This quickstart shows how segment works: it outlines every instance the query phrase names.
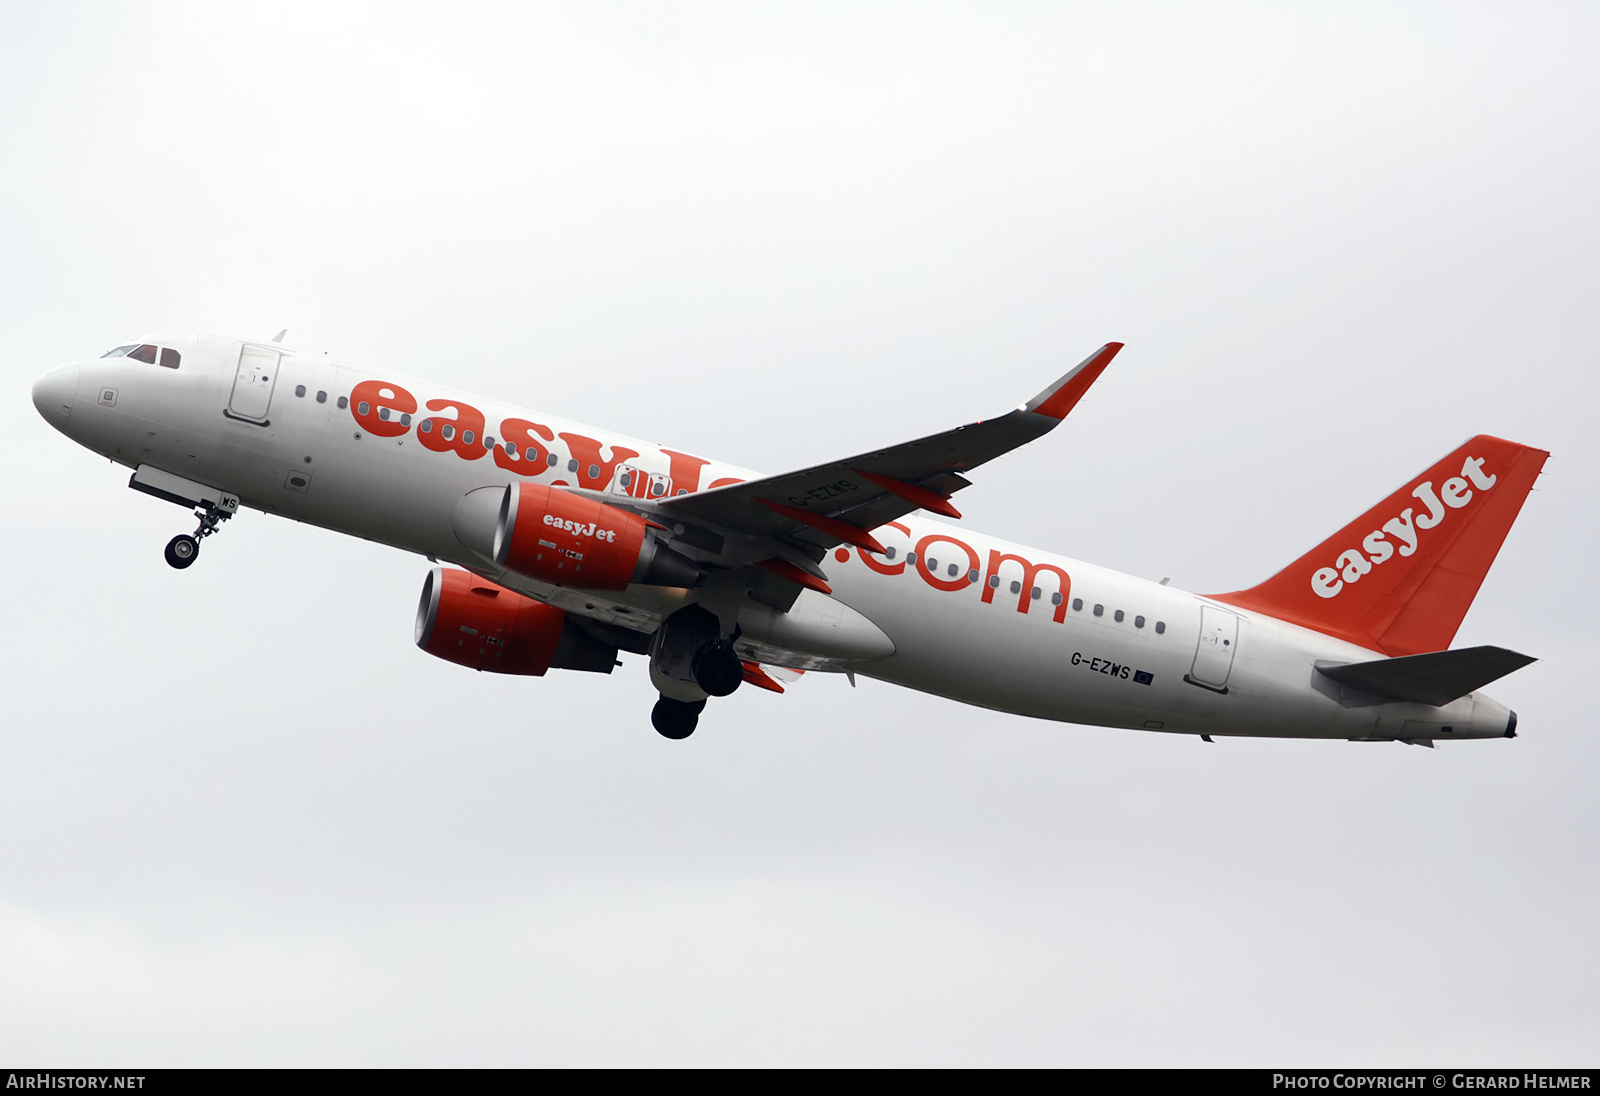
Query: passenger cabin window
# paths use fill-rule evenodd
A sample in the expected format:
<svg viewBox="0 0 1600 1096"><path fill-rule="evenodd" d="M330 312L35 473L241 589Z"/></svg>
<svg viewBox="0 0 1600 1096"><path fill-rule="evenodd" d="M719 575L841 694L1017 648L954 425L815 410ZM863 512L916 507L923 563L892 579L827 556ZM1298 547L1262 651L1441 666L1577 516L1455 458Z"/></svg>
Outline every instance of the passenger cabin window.
<svg viewBox="0 0 1600 1096"><path fill-rule="evenodd" d="M157 347L151 344L143 344L128 352L127 356L132 359L151 364L155 364L157 359Z"/></svg>
<svg viewBox="0 0 1600 1096"><path fill-rule="evenodd" d="M180 353L172 348L164 347L160 351L159 364L163 367L173 369L179 368L180 364Z"/></svg>
<svg viewBox="0 0 1600 1096"><path fill-rule="evenodd" d="M1167 625L1162 620L1155 623L1155 632L1158 634L1164 634Z"/></svg>

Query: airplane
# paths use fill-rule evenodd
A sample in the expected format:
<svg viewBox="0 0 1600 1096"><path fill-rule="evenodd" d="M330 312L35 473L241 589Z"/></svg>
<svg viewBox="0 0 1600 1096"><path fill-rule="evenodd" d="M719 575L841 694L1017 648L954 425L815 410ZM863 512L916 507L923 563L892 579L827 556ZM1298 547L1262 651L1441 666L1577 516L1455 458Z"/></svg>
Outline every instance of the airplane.
<svg viewBox="0 0 1600 1096"><path fill-rule="evenodd" d="M58 432L132 470L129 487L193 510L199 526L167 543L165 561L179 569L194 565L202 542L245 506L387 544L429 559L414 630L421 650L473 670L540 677L553 669L611 674L623 653L644 656L658 696L651 723L667 739L687 739L708 703L747 684L779 694L809 671L867 677L994 710L1053 721L1193 735L1414 743L1517 736L1517 714L1478 690L1535 660L1494 645L1450 650L1455 634L1549 453L1487 435L1474 436L1279 572L1247 590L1201 595L964 529L951 499L987 461L1049 434L1080 402L1123 345L1109 342L1025 403L994 418L787 473L767 475L381 370L375 371L265 340L184 331L151 336L47 372L31 390L36 409Z"/></svg>

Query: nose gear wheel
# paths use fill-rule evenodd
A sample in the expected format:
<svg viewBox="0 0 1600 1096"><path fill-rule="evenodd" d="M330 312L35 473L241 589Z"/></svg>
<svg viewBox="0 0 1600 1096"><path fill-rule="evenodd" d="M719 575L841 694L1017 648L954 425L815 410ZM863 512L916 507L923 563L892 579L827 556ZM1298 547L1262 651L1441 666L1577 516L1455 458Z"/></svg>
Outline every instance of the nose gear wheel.
<svg viewBox="0 0 1600 1096"><path fill-rule="evenodd" d="M179 534L167 543L164 554L167 563L177 569L185 569L198 558L199 546L197 538L184 534Z"/></svg>
<svg viewBox="0 0 1600 1096"><path fill-rule="evenodd" d="M164 552L165 561L175 569L185 569L194 563L199 553L199 541L217 532L220 523L233 515L228 512L208 503L194 511L200 522L194 534L179 534L169 541Z"/></svg>

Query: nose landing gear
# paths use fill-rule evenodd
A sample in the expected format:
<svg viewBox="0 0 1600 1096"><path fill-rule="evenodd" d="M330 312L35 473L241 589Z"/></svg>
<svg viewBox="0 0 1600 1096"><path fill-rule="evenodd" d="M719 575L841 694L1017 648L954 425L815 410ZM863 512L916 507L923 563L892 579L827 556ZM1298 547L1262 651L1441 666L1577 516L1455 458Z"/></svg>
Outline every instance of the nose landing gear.
<svg viewBox="0 0 1600 1096"><path fill-rule="evenodd" d="M194 512L200 521L194 535L180 534L169 540L164 552L165 561L175 569L186 569L198 558L200 540L217 532L221 522L232 516L231 512L209 503L205 503Z"/></svg>

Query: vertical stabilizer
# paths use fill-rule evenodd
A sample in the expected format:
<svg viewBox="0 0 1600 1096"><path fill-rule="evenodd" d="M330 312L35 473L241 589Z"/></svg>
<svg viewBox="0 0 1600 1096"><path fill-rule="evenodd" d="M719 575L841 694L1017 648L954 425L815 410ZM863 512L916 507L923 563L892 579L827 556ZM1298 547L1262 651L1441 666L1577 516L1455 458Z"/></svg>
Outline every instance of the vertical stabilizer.
<svg viewBox="0 0 1600 1096"><path fill-rule="evenodd" d="M1215 600L1257 611L1394 656L1447 649L1549 453L1484 434L1474 437L1278 574L1251 589L1215 596Z"/></svg>

